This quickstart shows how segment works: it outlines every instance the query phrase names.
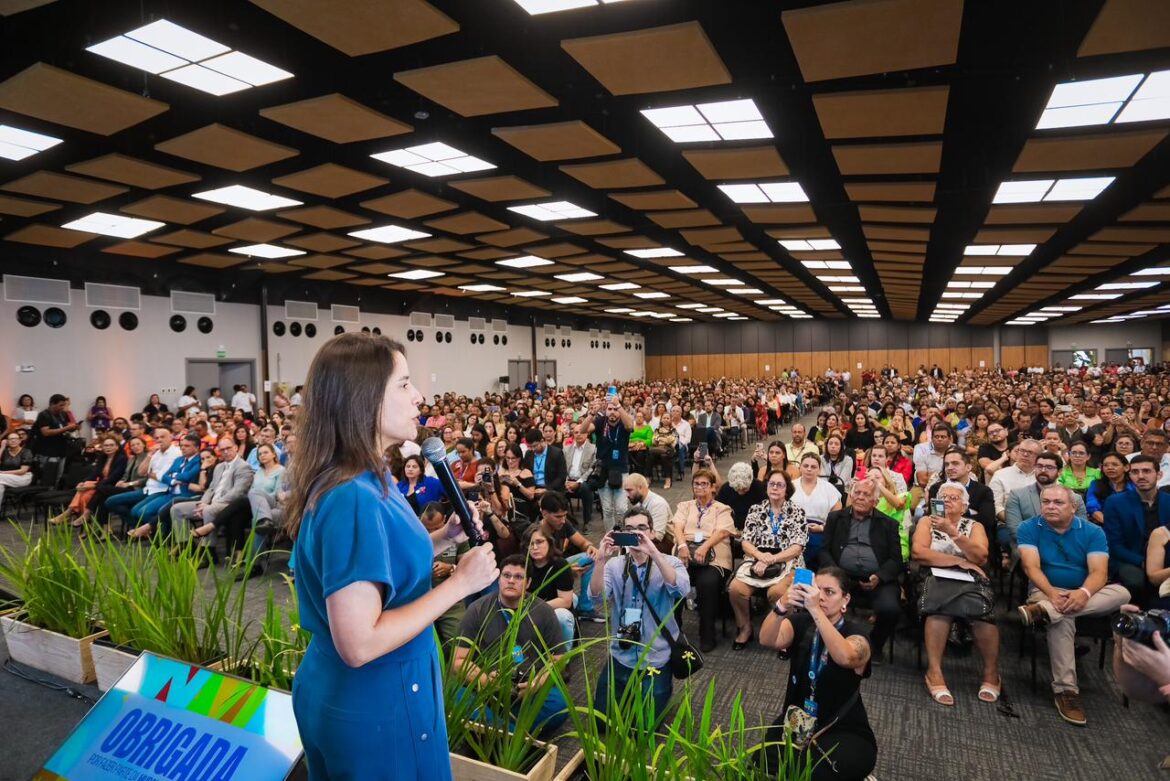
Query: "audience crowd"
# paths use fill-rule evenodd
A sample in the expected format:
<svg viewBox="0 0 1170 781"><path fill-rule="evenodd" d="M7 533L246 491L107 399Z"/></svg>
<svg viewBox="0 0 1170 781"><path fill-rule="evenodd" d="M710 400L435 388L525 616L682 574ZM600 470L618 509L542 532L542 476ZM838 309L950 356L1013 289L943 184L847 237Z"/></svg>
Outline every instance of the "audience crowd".
<svg viewBox="0 0 1170 781"><path fill-rule="evenodd" d="M867 675L901 625L921 634L927 657L925 694L942 708L956 704L942 664L948 647L971 642L983 660L980 680L969 686L977 700L994 704L1003 692L993 577L1022 585L1010 616L1047 643L1056 713L1072 724L1088 723L1078 692L1076 634L1078 619L1114 615L1124 606L1170 609L1170 372L1140 365L1067 369L953 370L924 366L906 377L893 368L803 376L791 369L766 379L664 380L559 387L551 377L512 391L479 395L437 394L419 408L418 439L386 452L392 480L429 527L442 523L448 497L417 445L430 436L441 438L460 491L478 508L502 572L499 588L455 608L436 626L444 643L471 634L501 635L495 604L513 607L524 590L543 606L524 633L570 648L583 622L611 622L613 682L623 687L638 663L665 670L648 684L656 703L670 696L669 647L650 638L679 632L682 611L696 611L701 652L718 645L720 621L734 621L737 652L759 640L784 654L812 626L849 610L849 622L815 630L834 643L843 694L856 689L848 675ZM77 526L81 533L135 538L161 534L174 545L198 545L214 562L221 536L245 578L250 546L280 542L285 466L294 457L300 391L275 397L271 412L243 385L230 394L186 388L172 410L153 394L140 411L122 417L99 396L79 420L65 395L53 395L42 409L26 394L1 421L0 506L65 461L88 465L71 502L52 522ZM434 561L436 583L456 570L460 550ZM689 479L691 497L672 505L660 492ZM637 626L651 650L639 655L621 642ZM829 573L793 592L794 578L804 568ZM612 529L628 531L639 542L624 548L612 542ZM599 515L603 537L595 546L586 535ZM816 603L810 618L793 619L791 610ZM782 618L760 630L757 618L770 611ZM484 673L467 660L468 679Z"/></svg>

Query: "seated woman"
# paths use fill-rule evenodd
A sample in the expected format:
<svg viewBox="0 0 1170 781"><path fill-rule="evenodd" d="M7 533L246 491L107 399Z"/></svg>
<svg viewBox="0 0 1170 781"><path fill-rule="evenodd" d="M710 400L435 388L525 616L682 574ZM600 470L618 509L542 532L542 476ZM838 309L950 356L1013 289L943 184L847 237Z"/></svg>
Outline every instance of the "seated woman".
<svg viewBox="0 0 1170 781"><path fill-rule="evenodd" d="M737 462L728 469L726 480L720 486L716 494L716 500L729 506L732 511L737 537L743 532L750 510L768 498L764 482L756 479L749 463ZM712 464L711 469L718 479L718 470Z"/></svg>
<svg viewBox="0 0 1170 781"><path fill-rule="evenodd" d="M169 412L168 406L160 401L159 394L151 394L148 403L143 408L142 412L149 417L160 417Z"/></svg>
<svg viewBox="0 0 1170 781"><path fill-rule="evenodd" d="M664 491L672 486L672 476L677 450L678 437L670 417L664 415L661 419L658 427L653 436L653 442L649 452L646 475L649 481L655 465L659 466L664 478Z"/></svg>
<svg viewBox="0 0 1170 781"><path fill-rule="evenodd" d="M89 504L89 508L93 510L93 529L82 533L83 537L90 533L95 533L104 538L109 536L109 518L105 503L108 498L115 495L138 490L144 486L148 479L151 454L144 439L139 436L132 436L126 444L130 454L122 473L114 483L102 482L94 488L94 495Z"/></svg>
<svg viewBox="0 0 1170 781"><path fill-rule="evenodd" d="M839 488L844 496L850 495L855 469L855 461L845 448L843 437L836 432L828 436L824 443L824 454L822 458L821 475Z"/></svg>
<svg viewBox="0 0 1170 781"><path fill-rule="evenodd" d="M1089 457L1088 446L1083 442L1073 442L1068 448L1066 464L1059 476L1058 481L1061 485L1065 485L1080 495L1082 499L1086 497L1089 488L1092 483L1102 477L1102 470L1088 465Z"/></svg>
<svg viewBox="0 0 1170 781"><path fill-rule="evenodd" d="M531 471L523 466L523 451L519 443L513 442L508 445L507 456L503 463L497 466L497 474L501 483L508 487L514 498L515 507L512 514L518 511L530 522L536 522L539 518L539 509L536 501L535 480Z"/></svg>
<svg viewBox="0 0 1170 781"><path fill-rule="evenodd" d="M89 507L96 494L96 488L103 484L111 485L117 482L122 476L126 467L127 459L116 437L104 434L99 441L100 455L91 477L77 484L75 488L75 494L66 509L61 513L49 519L49 523L55 525L63 524L72 520L72 526L81 527L88 521L90 514Z"/></svg>
<svg viewBox="0 0 1170 781"><path fill-rule="evenodd" d="M1115 493L1127 490L1133 490L1134 486L1128 478L1129 461L1119 453L1111 451L1102 456L1100 469L1101 475L1090 484L1084 498L1089 519L1097 525L1102 525L1104 520L1103 509L1108 498Z"/></svg>
<svg viewBox="0 0 1170 781"><path fill-rule="evenodd" d="M1170 610L1170 555L1170 530L1164 525L1156 527L1150 535L1147 546L1146 557L1146 571L1149 582L1153 587L1150 591L1158 595L1150 600L1148 607L1154 609Z"/></svg>
<svg viewBox="0 0 1170 781"><path fill-rule="evenodd" d="M763 482L769 473L776 470L788 472L789 466L786 444L776 439L767 445L764 458L760 459L760 452L763 448L762 444L757 444L751 464L757 480Z"/></svg>
<svg viewBox="0 0 1170 781"><path fill-rule="evenodd" d="M714 488L717 478L710 470L700 468L692 471L693 500L680 502L671 523L676 545L674 553L687 568L696 593L700 631L700 650L705 653L716 646L715 621L724 580L732 565L730 539L736 534L731 508L714 499Z"/></svg>
<svg viewBox="0 0 1170 781"><path fill-rule="evenodd" d="M539 524L533 524L525 531L522 546L528 553L528 592L543 600L554 609L563 631L564 651L571 650L576 629L573 611L576 601L573 572L569 563L557 554L549 537Z"/></svg>
<svg viewBox="0 0 1170 781"><path fill-rule="evenodd" d="M421 514L421 509L431 502L439 502L447 499L444 490L439 480L425 474L425 462L421 455L412 455L405 458L402 468L402 473L395 484L415 512Z"/></svg>
<svg viewBox="0 0 1170 781"><path fill-rule="evenodd" d="M645 414L641 408L635 411L635 429L630 433L629 442L629 455L631 471L646 475L651 473L651 468L649 464L650 450L653 445L654 430L646 421Z"/></svg>
<svg viewBox="0 0 1170 781"><path fill-rule="evenodd" d="M98 396L90 410L87 419L93 432L96 434L108 431L111 427L112 419L112 413L108 406L105 396Z"/></svg>
<svg viewBox="0 0 1170 781"><path fill-rule="evenodd" d="M736 619L737 633L732 650L743 650L752 639L750 600L754 593L766 591L768 603L774 603L781 598L791 585L793 568L804 566L803 552L808 536L804 511L790 500L793 489L791 480L784 471L772 471L766 482L766 499L752 507L748 513L742 536L744 559L729 587L730 600Z"/></svg>
<svg viewBox="0 0 1170 781"><path fill-rule="evenodd" d="M273 445L265 443L257 446L256 451L260 467L256 472L247 499L247 505L234 512L225 511L227 531L228 550L234 552L235 561L232 566L238 566L244 563L246 556L247 540L252 531L255 517L254 508L261 503L270 508L276 506L276 496L283 482L285 469L280 463L278 453ZM260 565L255 562L249 575L242 572L237 575L237 579L260 574Z"/></svg>
<svg viewBox="0 0 1170 781"><path fill-rule="evenodd" d="M912 560L926 567L964 570L979 578L985 578L984 568L988 559L989 543L982 525L967 515L968 495L965 486L949 481L940 487L937 496L944 504L944 515L926 515L918 524L912 542ZM931 698L940 705L953 706L956 701L946 685L941 666L943 657L954 616L928 613L925 617L924 639L928 660L925 682ZM963 617L971 622L975 641L983 660L982 680L977 695L979 700L989 703L998 701L1002 686L998 667L999 633L994 621L994 611Z"/></svg>
<svg viewBox="0 0 1170 781"><path fill-rule="evenodd" d="M6 488L22 488L31 484L33 477L32 469L34 458L31 448L25 446L20 436L14 431L7 434L4 440L4 446L0 453L0 505L3 505L3 499Z"/></svg>
<svg viewBox="0 0 1170 781"><path fill-rule="evenodd" d="M816 739L801 748L802 758L815 764L811 776L814 781L863 781L876 765L877 746L860 694L860 681L869 675L871 653L866 624L846 617L851 586L845 573L834 566L817 571L814 586L794 585L765 619L760 634L761 644L777 650L791 650L790 674L781 713L766 733L767 746L760 756L769 773L778 772L786 738L786 723L808 723Z"/></svg>
<svg viewBox="0 0 1170 781"><path fill-rule="evenodd" d="M822 465L822 459L812 452L803 454L799 465L800 477L793 485L793 491L789 498L804 511L807 523L808 537L804 552L805 560L814 563L821 547L825 522L830 513L842 509L842 495L838 489L827 480L820 476Z"/></svg>

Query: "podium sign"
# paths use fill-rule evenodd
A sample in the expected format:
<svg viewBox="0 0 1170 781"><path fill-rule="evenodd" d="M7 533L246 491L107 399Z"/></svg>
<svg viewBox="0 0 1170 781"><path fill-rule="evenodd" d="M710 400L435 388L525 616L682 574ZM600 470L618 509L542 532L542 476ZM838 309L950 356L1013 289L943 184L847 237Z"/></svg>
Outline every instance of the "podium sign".
<svg viewBox="0 0 1170 781"><path fill-rule="evenodd" d="M289 693L271 690L240 678L144 652L109 691L101 698L34 777L34 781L108 781L130 779L134 781L261 781L286 779L303 753Z"/></svg>

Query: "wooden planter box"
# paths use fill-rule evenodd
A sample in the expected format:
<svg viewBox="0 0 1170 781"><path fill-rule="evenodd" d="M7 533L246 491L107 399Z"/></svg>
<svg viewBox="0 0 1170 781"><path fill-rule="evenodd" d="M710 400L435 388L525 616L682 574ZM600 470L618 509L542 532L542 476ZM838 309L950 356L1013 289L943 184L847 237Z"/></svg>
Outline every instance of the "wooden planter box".
<svg viewBox="0 0 1170 781"><path fill-rule="evenodd" d="M0 631L5 637L10 655L15 661L74 683L91 683L96 677L91 649L94 639L107 635L104 630L80 639L71 638L24 622L13 616L2 616L0 620Z"/></svg>
<svg viewBox="0 0 1170 781"><path fill-rule="evenodd" d="M561 770L554 778L553 781L568 781L584 762L584 750L578 749L576 753L572 756Z"/></svg>
<svg viewBox="0 0 1170 781"><path fill-rule="evenodd" d="M107 691L114 685L138 658L138 654L127 651L98 641L91 646L91 650L97 685L100 690Z"/></svg>
<svg viewBox="0 0 1170 781"><path fill-rule="evenodd" d="M532 767L524 774L502 769L469 757L452 752L450 755L453 781L553 781L557 761L558 747L554 744L530 738L530 743L542 753Z"/></svg>

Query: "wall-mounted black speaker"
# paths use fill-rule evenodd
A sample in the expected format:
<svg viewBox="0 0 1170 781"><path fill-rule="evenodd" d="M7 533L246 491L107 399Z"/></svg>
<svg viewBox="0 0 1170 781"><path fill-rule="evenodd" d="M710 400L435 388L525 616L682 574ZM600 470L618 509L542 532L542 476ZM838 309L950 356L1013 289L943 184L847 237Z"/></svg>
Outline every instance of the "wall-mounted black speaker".
<svg viewBox="0 0 1170 781"><path fill-rule="evenodd" d="M173 314L169 320L169 326L173 332L179 333L184 332L187 326L186 318L179 314Z"/></svg>
<svg viewBox="0 0 1170 781"><path fill-rule="evenodd" d="M493 336L493 344L498 345L500 344L500 336L497 334Z"/></svg>
<svg viewBox="0 0 1170 781"><path fill-rule="evenodd" d="M415 335L416 341L421 342L423 339L423 331L420 329L415 329Z"/></svg>
<svg viewBox="0 0 1170 781"><path fill-rule="evenodd" d="M371 333L371 329L367 326L363 326L360 331L365 334L369 334Z"/></svg>
<svg viewBox="0 0 1170 781"><path fill-rule="evenodd" d="M281 321L275 321L272 326L272 331L277 337L281 337L285 334L286 330L285 324Z"/></svg>
<svg viewBox="0 0 1170 781"><path fill-rule="evenodd" d="M49 307L44 312L44 321L46 325L52 328L61 328L67 323L67 316L64 310L57 307Z"/></svg>
<svg viewBox="0 0 1170 781"><path fill-rule="evenodd" d="M408 329L407 334L407 338L409 342L415 342L415 335L413 329Z"/></svg>
<svg viewBox="0 0 1170 781"><path fill-rule="evenodd" d="M40 324L42 318L41 313L36 307L30 306L22 306L17 311L17 320L20 325L27 327L34 327Z"/></svg>
<svg viewBox="0 0 1170 781"><path fill-rule="evenodd" d="M478 338L479 344L483 345L485 342L485 335L483 334L479 334Z"/></svg>
<svg viewBox="0 0 1170 781"><path fill-rule="evenodd" d="M139 323L137 315L132 312L127 312L122 313L119 317L119 323L122 328L127 331L135 331Z"/></svg>
<svg viewBox="0 0 1170 781"><path fill-rule="evenodd" d="M340 325L336 325L334 329L334 335L340 335L346 332L344 327Z"/></svg>
<svg viewBox="0 0 1170 781"><path fill-rule="evenodd" d="M302 327L299 322L293 321L289 326L289 333L294 337L299 337L302 331Z"/></svg>
<svg viewBox="0 0 1170 781"><path fill-rule="evenodd" d="M197 329L204 334L209 334L213 331L214 325L210 317L202 316L197 321Z"/></svg>
<svg viewBox="0 0 1170 781"><path fill-rule="evenodd" d="M382 334L380 327L373 327L372 330L372 334L374 335L381 336Z"/></svg>
<svg viewBox="0 0 1170 781"><path fill-rule="evenodd" d="M477 343L477 338L476 334L471 334L470 337L470 341L473 345Z"/></svg>
<svg viewBox="0 0 1170 781"><path fill-rule="evenodd" d="M91 313L90 318L91 325L98 330L104 330L108 329L112 322L109 314L104 310L96 310Z"/></svg>
<svg viewBox="0 0 1170 781"><path fill-rule="evenodd" d="M306 337L310 338L314 338L317 334L317 330L315 324L309 323L304 326L304 333Z"/></svg>
<svg viewBox="0 0 1170 781"><path fill-rule="evenodd" d="M443 333L439 331L435 331L435 341L441 344L443 340Z"/></svg>
<svg viewBox="0 0 1170 781"><path fill-rule="evenodd" d="M451 343L452 341L452 334L451 332L447 332L444 338L446 343Z"/></svg>
<svg viewBox="0 0 1170 781"><path fill-rule="evenodd" d="M501 336L501 342L503 345L507 345L507 343L508 339L506 335Z"/></svg>

